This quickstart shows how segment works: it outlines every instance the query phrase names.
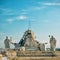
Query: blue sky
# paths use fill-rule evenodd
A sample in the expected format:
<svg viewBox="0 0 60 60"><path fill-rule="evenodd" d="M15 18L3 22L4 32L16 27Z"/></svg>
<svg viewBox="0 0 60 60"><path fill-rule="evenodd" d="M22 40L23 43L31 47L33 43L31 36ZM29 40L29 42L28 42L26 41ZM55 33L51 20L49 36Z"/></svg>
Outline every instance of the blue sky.
<svg viewBox="0 0 60 60"><path fill-rule="evenodd" d="M12 36L13 42L19 42L19 41L23 35L26 30L27 30L29 26L28 22L30 19L31 24L31 28L30 28L33 32L34 30L35 36L36 34L37 39L41 44L41 42L45 43L43 42L48 42L47 48L48 46L49 48L49 39L48 35L52 35L56 38L57 42L57 47L60 47L59 44L60 46L59 41L60 43L60 0L0 0L0 47L4 47L4 44L3 43L6 36L9 36L9 39L11 35Z"/></svg>

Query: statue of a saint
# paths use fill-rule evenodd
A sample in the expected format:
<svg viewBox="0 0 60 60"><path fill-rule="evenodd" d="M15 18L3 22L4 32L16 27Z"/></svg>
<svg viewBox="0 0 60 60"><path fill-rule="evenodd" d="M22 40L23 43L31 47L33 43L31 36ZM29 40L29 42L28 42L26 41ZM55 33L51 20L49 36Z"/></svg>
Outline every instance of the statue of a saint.
<svg viewBox="0 0 60 60"><path fill-rule="evenodd" d="M56 39L52 36L51 35L50 42L50 51L55 51L56 43Z"/></svg>
<svg viewBox="0 0 60 60"><path fill-rule="evenodd" d="M5 47L6 49L10 49L10 46L8 36L6 36L6 39L4 41Z"/></svg>

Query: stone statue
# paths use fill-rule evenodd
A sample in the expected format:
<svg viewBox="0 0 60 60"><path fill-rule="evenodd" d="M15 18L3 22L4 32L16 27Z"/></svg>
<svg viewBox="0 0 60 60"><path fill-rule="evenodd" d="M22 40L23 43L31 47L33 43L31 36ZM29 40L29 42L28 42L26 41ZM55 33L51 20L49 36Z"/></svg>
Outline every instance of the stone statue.
<svg viewBox="0 0 60 60"><path fill-rule="evenodd" d="M50 51L55 51L56 43L56 39L52 36L51 35L50 42Z"/></svg>
<svg viewBox="0 0 60 60"><path fill-rule="evenodd" d="M6 49L10 49L10 46L8 36L6 36L6 39L4 41L5 47Z"/></svg>

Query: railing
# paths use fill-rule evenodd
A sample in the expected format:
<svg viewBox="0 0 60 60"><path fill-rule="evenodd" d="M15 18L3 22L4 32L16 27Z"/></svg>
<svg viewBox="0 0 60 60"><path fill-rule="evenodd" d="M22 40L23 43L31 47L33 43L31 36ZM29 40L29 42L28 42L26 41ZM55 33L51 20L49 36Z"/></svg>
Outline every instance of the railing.
<svg viewBox="0 0 60 60"><path fill-rule="evenodd" d="M43 51L18 51L17 54L17 56L21 57L19 56L24 57L37 57L44 56L48 56L51 57L49 56L53 57L56 56L54 52L50 51L51 52Z"/></svg>

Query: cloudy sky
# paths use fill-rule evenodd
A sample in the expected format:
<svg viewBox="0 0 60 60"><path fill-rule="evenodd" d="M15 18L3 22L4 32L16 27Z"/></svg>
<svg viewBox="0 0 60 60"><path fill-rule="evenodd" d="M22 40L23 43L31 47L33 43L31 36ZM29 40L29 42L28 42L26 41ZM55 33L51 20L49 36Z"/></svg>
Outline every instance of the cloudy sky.
<svg viewBox="0 0 60 60"><path fill-rule="evenodd" d="M9 36L9 39L11 35L12 38L14 43L15 42L19 42L19 41L23 35L26 30L28 30L29 26L29 20L31 25L30 28L33 32L34 30L35 36L36 34L37 39L41 44L41 42L45 43L43 42L48 42L47 48L48 46L49 48L49 39L48 35L52 35L56 38L57 42L57 47L60 47L59 44L60 46L60 0L0 0L0 48L3 47L4 49L4 40L6 36Z"/></svg>

